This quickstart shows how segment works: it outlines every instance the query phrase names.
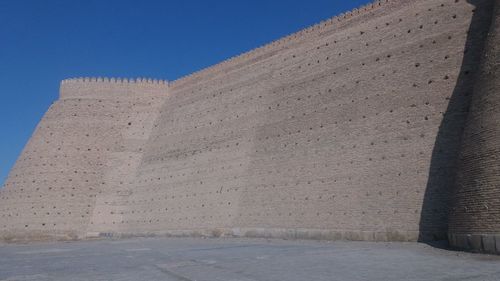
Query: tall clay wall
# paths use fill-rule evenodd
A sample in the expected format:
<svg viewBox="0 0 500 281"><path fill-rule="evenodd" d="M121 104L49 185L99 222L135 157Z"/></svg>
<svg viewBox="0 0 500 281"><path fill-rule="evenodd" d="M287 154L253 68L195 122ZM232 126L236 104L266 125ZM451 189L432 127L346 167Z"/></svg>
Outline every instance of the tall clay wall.
<svg viewBox="0 0 500 281"><path fill-rule="evenodd" d="M12 172L1 195L0 231L14 236L44 229L36 223L51 219L46 233L77 230L78 235L104 235L195 234L396 241L444 239L447 235L450 205L462 135L480 59L491 16L491 0L383 0L334 18L171 83L146 83L144 88L109 86L112 81L78 81L77 86L63 82L61 98L48 112ZM64 206L73 216L56 217L38 212L38 204L45 206L68 191L56 189L58 185L78 190L87 208ZM44 142L51 132L53 141L64 143L63 152L71 166L56 160L58 144ZM86 107L95 107L98 112L110 120L98 124ZM71 132L56 124L73 122ZM89 146L94 143L91 151L74 151ZM95 139L88 139L83 132L89 132Z"/></svg>

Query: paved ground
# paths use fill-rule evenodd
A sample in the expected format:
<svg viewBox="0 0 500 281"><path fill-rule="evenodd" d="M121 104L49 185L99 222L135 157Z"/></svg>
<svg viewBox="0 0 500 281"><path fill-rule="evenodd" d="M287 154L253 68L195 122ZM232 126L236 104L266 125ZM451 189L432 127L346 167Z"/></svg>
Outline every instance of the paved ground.
<svg viewBox="0 0 500 281"><path fill-rule="evenodd" d="M231 280L235 281L268 280L334 280L351 281L368 280L372 281L383 280L467 280L496 281L500 280L500 257L447 251L415 243L330 242L250 239L155 238L148 239L113 240L21 245L0 245L0 280L162 280L184 281L193 280Z"/></svg>

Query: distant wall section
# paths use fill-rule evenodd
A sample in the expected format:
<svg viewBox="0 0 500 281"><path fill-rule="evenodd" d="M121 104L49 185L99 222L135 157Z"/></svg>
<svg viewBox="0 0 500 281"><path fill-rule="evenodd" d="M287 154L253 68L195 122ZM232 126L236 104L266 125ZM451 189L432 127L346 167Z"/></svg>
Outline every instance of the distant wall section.
<svg viewBox="0 0 500 281"><path fill-rule="evenodd" d="M61 97L48 109L9 175L4 187L0 192L0 237L9 240L32 240L52 238L73 239L85 237L92 218L98 197L120 184L127 177L119 178L118 173L134 172L128 164L143 151L142 145L148 134L156 115L154 107L161 104L168 91L167 83L148 80L129 81L112 79L68 79L61 83Z"/></svg>

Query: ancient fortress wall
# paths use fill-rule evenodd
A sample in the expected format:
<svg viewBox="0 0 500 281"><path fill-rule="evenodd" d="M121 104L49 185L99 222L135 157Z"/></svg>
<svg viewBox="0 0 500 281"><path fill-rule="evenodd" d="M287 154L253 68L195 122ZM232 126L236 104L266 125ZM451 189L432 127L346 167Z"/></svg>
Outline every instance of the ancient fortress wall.
<svg viewBox="0 0 500 281"><path fill-rule="evenodd" d="M0 196L0 231L6 237L69 235L80 237L102 235L196 234L334 239L409 241L447 238L449 214L464 126L490 21L493 1L485 0L384 0L365 6L173 82L88 79L66 80L61 85L61 98L50 108L11 173ZM498 147L495 134L492 138L493 151Z"/></svg>

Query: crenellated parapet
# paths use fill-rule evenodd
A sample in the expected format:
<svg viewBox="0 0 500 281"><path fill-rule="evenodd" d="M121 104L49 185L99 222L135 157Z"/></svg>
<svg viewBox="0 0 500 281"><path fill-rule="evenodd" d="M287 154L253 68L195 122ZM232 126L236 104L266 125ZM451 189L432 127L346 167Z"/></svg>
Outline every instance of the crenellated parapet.
<svg viewBox="0 0 500 281"><path fill-rule="evenodd" d="M134 79L122 78L106 78L96 77L92 78L87 77L83 78L73 78L62 80L60 86L60 99L77 98L114 98L150 95L166 95L168 91L169 82L165 80L152 79L148 78L138 78Z"/></svg>

